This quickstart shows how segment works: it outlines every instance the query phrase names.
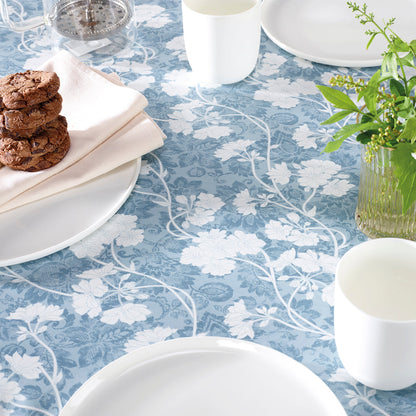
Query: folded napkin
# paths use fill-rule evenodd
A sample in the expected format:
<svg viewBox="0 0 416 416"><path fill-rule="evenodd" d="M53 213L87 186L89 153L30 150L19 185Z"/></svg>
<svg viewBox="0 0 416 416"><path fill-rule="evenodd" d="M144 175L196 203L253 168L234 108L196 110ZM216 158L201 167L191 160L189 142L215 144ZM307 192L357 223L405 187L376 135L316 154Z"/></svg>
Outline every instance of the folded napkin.
<svg viewBox="0 0 416 416"><path fill-rule="evenodd" d="M153 120L143 111L147 104L146 98L137 91L124 86L114 74L105 74L86 66L66 51L61 51L39 68L48 71L55 71L61 79L60 93L63 98L63 107L61 112L67 119L71 143L71 147L65 158L54 167L38 172L15 171L6 167L0 168L0 213L76 186L108 172L117 167L162 146L165 136Z"/></svg>

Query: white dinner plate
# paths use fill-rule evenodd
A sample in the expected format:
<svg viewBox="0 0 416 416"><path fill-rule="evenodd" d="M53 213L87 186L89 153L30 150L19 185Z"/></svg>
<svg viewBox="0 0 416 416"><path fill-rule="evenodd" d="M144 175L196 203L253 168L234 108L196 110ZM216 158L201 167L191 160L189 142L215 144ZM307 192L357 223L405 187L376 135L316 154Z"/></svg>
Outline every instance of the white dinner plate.
<svg viewBox="0 0 416 416"><path fill-rule="evenodd" d="M362 67L379 66L383 60L381 54L386 48L386 42L379 34L367 51L366 46L370 37L363 32L372 27L368 24L364 26L354 17L354 13L347 7L346 0L264 0L262 7L262 27L269 38L283 49L292 54L315 62L337 66ZM397 18L392 29L403 39L408 42L416 38L416 2L412 0L367 0L368 10L374 12L376 21L382 24L393 17ZM356 3L362 4L363 0Z"/></svg>
<svg viewBox="0 0 416 416"><path fill-rule="evenodd" d="M323 381L304 366L285 355L274 350L251 342L217 337L198 337L194 338L180 338L151 345L132 352L111 363L94 375L74 393L59 416L89 416L93 415L108 416L232 416L347 416L336 397Z"/></svg>
<svg viewBox="0 0 416 416"><path fill-rule="evenodd" d="M86 183L55 195L14 209L0 214L0 266L7 266L37 259L58 251L75 243L96 230L115 214L131 193L137 180L140 169L141 158L128 163L108 173Z"/></svg>

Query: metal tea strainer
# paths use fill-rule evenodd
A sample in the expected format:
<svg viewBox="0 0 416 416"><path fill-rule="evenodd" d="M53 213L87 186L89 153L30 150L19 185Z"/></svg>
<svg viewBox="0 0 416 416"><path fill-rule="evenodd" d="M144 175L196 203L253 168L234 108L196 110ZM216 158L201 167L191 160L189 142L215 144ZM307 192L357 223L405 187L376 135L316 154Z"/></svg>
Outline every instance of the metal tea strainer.
<svg viewBox="0 0 416 416"><path fill-rule="evenodd" d="M52 25L59 34L70 39L88 41L106 38L126 26L132 17L132 11L128 1L124 0L60 0L55 5L49 16Z"/></svg>

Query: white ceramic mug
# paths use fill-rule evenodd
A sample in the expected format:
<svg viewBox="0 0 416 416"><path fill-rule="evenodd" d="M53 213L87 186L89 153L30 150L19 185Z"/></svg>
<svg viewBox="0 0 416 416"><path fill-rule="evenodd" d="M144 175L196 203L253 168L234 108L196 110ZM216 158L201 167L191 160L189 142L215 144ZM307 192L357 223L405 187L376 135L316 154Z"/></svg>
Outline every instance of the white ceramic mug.
<svg viewBox="0 0 416 416"><path fill-rule="evenodd" d="M346 253L338 264L336 272L334 320L336 344L339 356L347 372L358 381L370 387L383 390L396 390L408 387L416 382L416 242L394 238L380 238L359 244Z"/></svg>
<svg viewBox="0 0 416 416"><path fill-rule="evenodd" d="M186 52L191 68L198 81L226 84L240 81L249 75L256 65L260 43L261 27L260 18L261 0L182 0L183 27Z"/></svg>

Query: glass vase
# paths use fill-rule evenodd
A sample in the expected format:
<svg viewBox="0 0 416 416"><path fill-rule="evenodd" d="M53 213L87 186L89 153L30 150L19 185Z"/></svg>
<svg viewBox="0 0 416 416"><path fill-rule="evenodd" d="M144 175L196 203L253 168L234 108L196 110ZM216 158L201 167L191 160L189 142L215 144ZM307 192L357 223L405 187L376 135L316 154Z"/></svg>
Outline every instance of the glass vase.
<svg viewBox="0 0 416 416"><path fill-rule="evenodd" d="M361 153L361 167L358 200L355 216L355 220L358 227L362 232L371 238L384 237L395 237L416 240L416 203L414 203L406 213L402 214L402 197L400 191L396 190L397 180L393 173L393 168L391 158L393 151L385 148L380 148L371 162L365 161L366 146L362 146Z"/></svg>

